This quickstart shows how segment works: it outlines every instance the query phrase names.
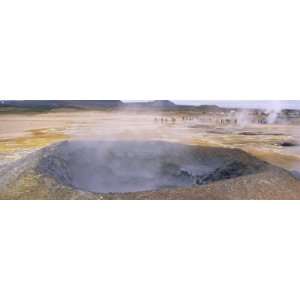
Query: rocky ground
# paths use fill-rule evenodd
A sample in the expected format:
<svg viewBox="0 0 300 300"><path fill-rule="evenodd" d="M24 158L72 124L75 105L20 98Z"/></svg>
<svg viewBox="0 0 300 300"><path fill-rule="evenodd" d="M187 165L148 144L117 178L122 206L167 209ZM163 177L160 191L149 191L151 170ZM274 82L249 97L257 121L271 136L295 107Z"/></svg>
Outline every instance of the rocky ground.
<svg viewBox="0 0 300 300"><path fill-rule="evenodd" d="M175 114L148 114L129 112L118 112L111 113L87 111L83 112L56 111L42 114L21 114L17 115L9 114L1 116L0 121L0 199L9 199L241 199L299 199L299 182L295 175L299 177L300 165L300 150L299 141L300 124L290 124L258 125L248 124L242 127L238 126L220 126L203 119L183 120L181 115ZM64 184L46 172L41 172L42 148L64 141L82 140L91 138L104 141L110 140L119 141L162 141L187 145L192 145L204 149L208 148L211 155L218 149L218 153L229 153L227 149L239 149L259 160L267 162L258 172L243 173L243 159L235 161L228 159L224 167L218 166L214 173L192 178L193 182L197 181L203 185L187 186L191 180L188 174L181 173L187 184L170 188L166 185L161 187L159 191L155 190L146 192L138 191L131 193L127 191L112 193L89 192L79 187L75 188L69 184ZM163 117L176 118L176 122L162 122L155 120Z"/></svg>
<svg viewBox="0 0 300 300"><path fill-rule="evenodd" d="M0 172L0 199L7 199L300 199L300 181L289 172L285 170L260 160L240 150L193 146L193 154L205 161L213 161L217 158L225 163L220 165L207 174L202 174L196 179L200 180L189 186L166 188L162 188L158 190L115 193L98 193L80 190L53 173L49 172L43 168L45 161L56 159L56 166L65 171L63 175L68 174L68 162L65 157L58 155L64 149L68 149L67 157L71 154L70 147L71 143L62 142L32 153L23 158L1 167ZM56 152L59 146L61 151Z"/></svg>

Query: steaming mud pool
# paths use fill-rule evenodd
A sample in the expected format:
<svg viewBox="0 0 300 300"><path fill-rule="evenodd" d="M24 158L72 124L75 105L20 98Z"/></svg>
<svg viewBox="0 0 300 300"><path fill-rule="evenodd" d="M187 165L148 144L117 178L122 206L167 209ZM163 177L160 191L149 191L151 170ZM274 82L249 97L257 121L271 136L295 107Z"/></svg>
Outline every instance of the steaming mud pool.
<svg viewBox="0 0 300 300"><path fill-rule="evenodd" d="M240 150L220 148L194 146L160 141L108 141L86 140L74 140L57 143L30 154L26 157L0 168L0 198L13 199L255 199L300 198L300 181L287 171L271 165Z"/></svg>
<svg viewBox="0 0 300 300"><path fill-rule="evenodd" d="M197 147L165 142L148 142L122 141L114 142L75 141L60 143L49 151L42 159L39 165L39 170L43 173L51 176L61 183L82 190L99 193L122 192L131 192L157 190L164 188L187 187L249 174L259 171L263 164L254 158L243 163L239 156L234 157L235 151L218 151L214 149L214 156L209 152L213 150L201 150Z"/></svg>

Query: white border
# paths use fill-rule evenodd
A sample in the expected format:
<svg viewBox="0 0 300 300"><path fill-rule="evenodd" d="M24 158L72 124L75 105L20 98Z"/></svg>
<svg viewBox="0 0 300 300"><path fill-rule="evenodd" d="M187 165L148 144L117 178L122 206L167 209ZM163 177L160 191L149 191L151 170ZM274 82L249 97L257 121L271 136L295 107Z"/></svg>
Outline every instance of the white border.
<svg viewBox="0 0 300 300"><path fill-rule="evenodd" d="M179 299L255 299L259 300L272 299L299 299L299 268L300 268L298 231L300 223L299 214L300 202L262 201L86 201L8 201L0 203L0 263L1 299L61 300L70 299L135 299Z"/></svg>
<svg viewBox="0 0 300 300"><path fill-rule="evenodd" d="M256 0L250 1L224 0L203 1L157 0L149 1L137 0L83 1L63 0L41 1L4 0L0 2L0 100L11 99L92 99L147 100L151 99L190 100L299 100L300 41L298 37L300 24L299 15L299 0Z"/></svg>

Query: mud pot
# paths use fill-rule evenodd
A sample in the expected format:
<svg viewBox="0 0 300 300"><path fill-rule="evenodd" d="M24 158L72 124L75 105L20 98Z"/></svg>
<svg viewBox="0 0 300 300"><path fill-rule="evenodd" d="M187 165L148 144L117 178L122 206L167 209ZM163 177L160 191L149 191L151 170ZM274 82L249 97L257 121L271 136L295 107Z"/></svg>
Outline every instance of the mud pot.
<svg viewBox="0 0 300 300"><path fill-rule="evenodd" d="M204 184L215 181L222 180L259 172L263 168L264 163L238 150L199 147L159 141L146 142L138 141L91 141L83 140L77 141L63 142L49 148L44 149L43 157L38 166L39 171L46 175L50 176L60 183L80 190L99 193L122 192L131 192L157 190L164 188L187 187Z"/></svg>

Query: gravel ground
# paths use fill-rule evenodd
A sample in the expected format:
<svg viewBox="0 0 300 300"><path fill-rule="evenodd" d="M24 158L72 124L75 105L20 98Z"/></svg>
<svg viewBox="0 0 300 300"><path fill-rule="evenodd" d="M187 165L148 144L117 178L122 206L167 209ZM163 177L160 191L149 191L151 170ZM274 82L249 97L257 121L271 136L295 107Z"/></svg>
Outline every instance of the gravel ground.
<svg viewBox="0 0 300 300"><path fill-rule="evenodd" d="M55 145L30 154L26 157L2 167L0 170L0 199L154 199L253 199L300 199L300 180L287 171L264 162L257 159L240 150L219 148L202 147L198 147L199 151L204 155L214 157L217 155L223 155L226 161L238 161L252 168L251 171L234 178L228 179L225 178L202 185L189 187L167 188L153 191L122 193L95 193L79 190L70 186L63 184L56 178L43 173L39 168L42 159L52 154L50 149L55 149Z"/></svg>

